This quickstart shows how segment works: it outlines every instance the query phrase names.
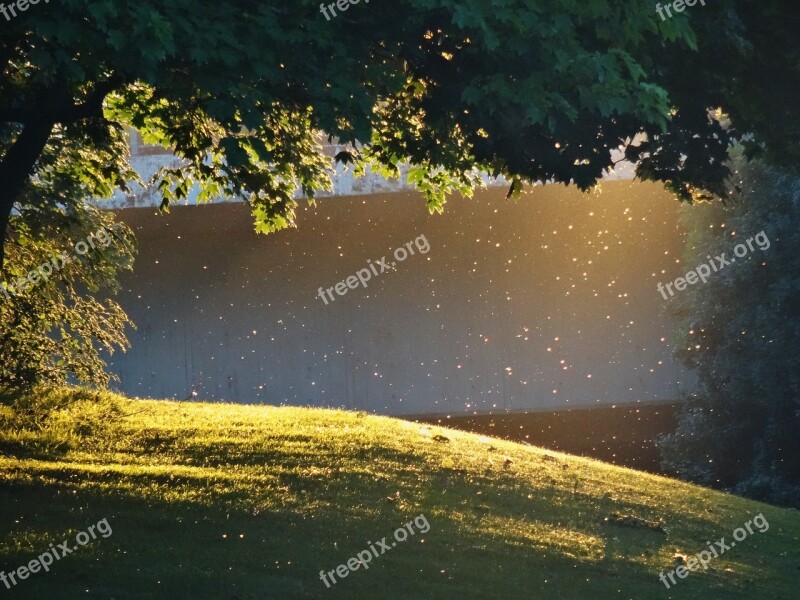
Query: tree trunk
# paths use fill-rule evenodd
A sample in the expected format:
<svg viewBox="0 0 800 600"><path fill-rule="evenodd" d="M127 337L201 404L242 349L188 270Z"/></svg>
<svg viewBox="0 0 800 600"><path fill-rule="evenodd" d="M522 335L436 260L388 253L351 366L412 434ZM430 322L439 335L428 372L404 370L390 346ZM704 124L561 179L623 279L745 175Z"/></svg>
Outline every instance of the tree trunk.
<svg viewBox="0 0 800 600"><path fill-rule="evenodd" d="M14 204L35 167L36 163L48 140L56 123L49 121L35 121L26 125L14 144L0 163L0 271L3 267L5 255L5 241L10 217Z"/></svg>

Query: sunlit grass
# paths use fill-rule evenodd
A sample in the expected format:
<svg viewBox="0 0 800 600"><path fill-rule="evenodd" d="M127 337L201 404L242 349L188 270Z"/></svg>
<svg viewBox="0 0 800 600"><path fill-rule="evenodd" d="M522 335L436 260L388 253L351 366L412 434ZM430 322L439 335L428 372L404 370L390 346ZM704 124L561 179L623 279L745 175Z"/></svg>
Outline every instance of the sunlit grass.
<svg viewBox="0 0 800 600"><path fill-rule="evenodd" d="M0 569L11 570L88 525L107 517L114 535L96 541L13 589L14 598L321 598L702 598L793 598L800 524L796 511L779 509L664 478L510 442L388 418L332 410L143 401L83 394L75 405L45 398L54 408L36 425L26 424L4 409L0 442ZM669 592L658 580L659 571L673 569L676 552L692 555L762 511L771 525L768 533L756 534L713 562L710 571L692 573ZM319 579L319 570L330 570L422 512L432 525L429 533L412 538L328 590ZM605 524L612 511L666 524L667 533Z"/></svg>

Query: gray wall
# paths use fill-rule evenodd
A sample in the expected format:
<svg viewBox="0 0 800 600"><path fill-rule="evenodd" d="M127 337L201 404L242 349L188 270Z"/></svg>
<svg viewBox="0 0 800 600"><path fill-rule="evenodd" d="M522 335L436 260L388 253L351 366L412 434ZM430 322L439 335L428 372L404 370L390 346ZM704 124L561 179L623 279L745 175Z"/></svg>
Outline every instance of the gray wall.
<svg viewBox="0 0 800 600"><path fill-rule="evenodd" d="M430 216L418 195L406 193L324 199L301 211L297 229L257 237L246 204L175 207L169 215L157 215L151 207L119 211L138 234L140 249L135 274L126 279L122 303L139 327L131 336L133 349L111 361L125 393L145 397L185 399L196 388L198 399L254 403L348 407L388 414L457 414L550 409L603 404L676 400L686 382L686 374L670 360L672 327L655 284L675 277L684 234L678 225L678 203L656 186L623 181L603 183L602 193L587 195L559 186L536 186L518 201L505 201L505 189L490 189L469 200L451 199L444 215ZM330 287L381 257L423 234L431 251L415 256L326 306L317 295L318 287Z"/></svg>

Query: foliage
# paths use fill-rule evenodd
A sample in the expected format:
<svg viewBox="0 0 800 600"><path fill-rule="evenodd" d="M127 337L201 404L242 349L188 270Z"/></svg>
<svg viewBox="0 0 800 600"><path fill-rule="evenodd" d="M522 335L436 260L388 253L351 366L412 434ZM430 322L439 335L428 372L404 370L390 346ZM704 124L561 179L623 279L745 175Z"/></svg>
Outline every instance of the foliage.
<svg viewBox="0 0 800 600"><path fill-rule="evenodd" d="M125 326L131 324L120 305L105 296L118 290L118 273L132 268L135 246L132 232L109 212L102 212L87 203L87 198L106 198L136 175L128 165L128 147L125 135L117 128L106 129L91 121L85 124L56 125L37 161L37 176L29 178L21 190L5 244L6 260L0 273L0 283L7 291L0 296L0 387L23 389L42 383L61 384L72 381L101 386L109 382L101 352L127 348ZM27 286L17 285L18 280L43 267L50 272L47 279L34 275L34 282ZM87 248L75 246L90 241L92 245Z"/></svg>
<svg viewBox="0 0 800 600"><path fill-rule="evenodd" d="M295 186L308 198L330 185L327 159L320 153L318 131L354 146L338 158L394 170L405 161L416 167L413 181L424 192L432 210L441 210L447 191L467 191L478 182L475 169L506 177L516 194L524 182L555 181L589 188L614 164L610 151L624 145L641 178L662 181L684 200L723 193L725 151L734 139L748 139L748 152L796 166L800 150L800 125L794 95L800 82L799 17L789 0L741 0L697 6L662 22L650 3L624 0L501 0L465 3L460 0L412 0L364 5L326 22L316 2L244 2L228 0L121 1L113 0L61 0L31 7L0 29L0 183L0 216L8 213L32 174L45 178L36 160L57 136L85 147L72 166L72 177L101 189L124 185L131 175L116 144L124 125L140 130L148 142L171 147L184 161L180 167L160 171L154 178L166 205L199 184L203 200L222 194L241 195L251 203L258 231L267 232L294 224Z"/></svg>
<svg viewBox="0 0 800 600"><path fill-rule="evenodd" d="M134 245L132 232L124 225L115 221L114 215L81 203L65 202L56 207L31 200L20 214L12 219L13 234L7 244L6 279L1 283L6 291L0 297L0 389L29 389L38 383L61 384L72 381L99 386L106 386L111 378L104 371L105 363L100 352L126 348L125 326L131 323L120 306L111 299L96 296L117 290L119 272L132 266ZM36 284L15 285L18 279L36 273ZM80 243L90 239L93 246L86 251Z"/></svg>
<svg viewBox="0 0 800 600"><path fill-rule="evenodd" d="M692 207L685 214L690 233L684 264L690 266L707 262L706 256L726 252L729 259L736 244L764 230L771 244L766 251L756 250L712 276L707 283L690 287L675 298L675 311L681 320L677 356L686 366L696 370L698 381L675 433L663 440L663 454L667 468L692 480L731 489L758 499L800 507L800 345L800 234L796 225L800 219L800 178L756 162L747 165L740 158L735 161L738 191L733 191L726 207L712 204Z"/></svg>
<svg viewBox="0 0 800 600"><path fill-rule="evenodd" d="M330 185L329 160L320 150L321 131L346 145L337 160L395 175L401 164L410 163L409 180L423 192L432 211L441 211L449 191L468 193L480 182L479 171L507 178L513 196L528 182L553 181L589 188L615 163L611 152L623 146L641 178L662 181L684 201L725 195L726 152L734 140L743 140L749 153L785 165L800 165L800 122L794 96L800 85L800 17L789 0L741 0L697 6L662 22L651 3L625 0L494 0L490 2L451 0L404 0L366 5L326 21L315 2L192 0L121 2L114 0L63 0L31 6L0 27L0 274L8 280L45 253L65 248L77 233L49 226L61 212L71 218L89 214L77 206L89 197L104 198L138 178L129 166L124 129L139 129L146 142L171 148L183 162L155 173L152 183L162 193L164 209L199 185L201 201L223 194L243 197L251 204L257 231L268 233L294 224L298 189L309 200ZM113 284L113 271L126 264L125 245L114 244L120 255L105 266L91 260L80 264L64 295L5 304L4 327L26 313L37 359L23 365L19 354L6 355L28 374L47 356L67 356L44 369L57 379L69 373L85 381L100 381L89 338L96 333L105 347L121 346L124 317L116 305L96 302L73 285L82 277L90 288ZM76 337L47 338L59 319L67 319ZM43 233L48 226L53 240L34 235L30 253L21 252L27 228ZM5 338L21 351L27 334L19 324ZM9 231L7 223L15 208L21 214ZM13 260L5 265L6 247Z"/></svg>

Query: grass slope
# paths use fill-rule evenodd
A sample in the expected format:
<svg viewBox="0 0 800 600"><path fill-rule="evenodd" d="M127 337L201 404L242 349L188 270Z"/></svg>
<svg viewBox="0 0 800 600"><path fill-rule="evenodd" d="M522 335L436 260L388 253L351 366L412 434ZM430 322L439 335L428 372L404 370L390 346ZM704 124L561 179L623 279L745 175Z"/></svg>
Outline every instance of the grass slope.
<svg viewBox="0 0 800 600"><path fill-rule="evenodd" d="M0 569L11 571L66 538L107 517L113 535L96 539L53 565L49 573L36 573L9 591L0 584L0 596L13 598L198 599L332 598L539 599L796 598L800 520L797 511L780 509L664 478L513 443L395 419L329 410L145 401L75 392L41 398L29 413L4 408L0 418ZM692 573L669 591L659 581L658 572L675 567L675 553L695 554L761 512L771 525L767 533L755 533L711 563L709 571ZM327 590L318 571L333 569L421 513L429 520L430 531L413 536ZM603 519L614 511L665 522L669 533L606 524Z"/></svg>

